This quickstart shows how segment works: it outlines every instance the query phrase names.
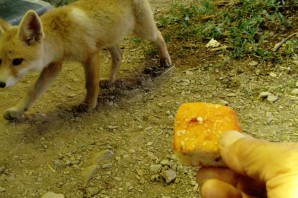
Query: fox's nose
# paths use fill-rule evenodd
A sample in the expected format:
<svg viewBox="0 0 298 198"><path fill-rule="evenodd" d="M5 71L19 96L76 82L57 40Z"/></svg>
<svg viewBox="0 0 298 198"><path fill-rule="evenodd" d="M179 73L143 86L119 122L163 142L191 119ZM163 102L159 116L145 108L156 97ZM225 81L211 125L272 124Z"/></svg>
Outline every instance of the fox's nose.
<svg viewBox="0 0 298 198"><path fill-rule="evenodd" d="M4 82L0 82L0 88L5 88L6 87L6 83Z"/></svg>

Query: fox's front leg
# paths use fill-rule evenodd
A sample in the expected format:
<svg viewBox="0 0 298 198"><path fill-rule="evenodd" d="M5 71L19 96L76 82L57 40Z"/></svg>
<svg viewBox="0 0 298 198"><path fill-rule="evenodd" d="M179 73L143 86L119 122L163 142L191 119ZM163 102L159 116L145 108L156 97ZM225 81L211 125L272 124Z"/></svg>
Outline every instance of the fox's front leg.
<svg viewBox="0 0 298 198"><path fill-rule="evenodd" d="M99 52L97 51L88 56L85 65L84 69L85 69L86 86L87 92L86 97L83 103L81 103L78 107L78 111L82 112L86 112L91 110L95 108L97 104L97 100L99 92Z"/></svg>
<svg viewBox="0 0 298 198"><path fill-rule="evenodd" d="M16 119L29 109L37 98L48 88L59 73L61 70L62 66L62 62L56 62L50 64L42 70L42 71L39 77L35 83L29 90L27 94L23 100L14 107L7 109L4 114L5 119L10 120Z"/></svg>

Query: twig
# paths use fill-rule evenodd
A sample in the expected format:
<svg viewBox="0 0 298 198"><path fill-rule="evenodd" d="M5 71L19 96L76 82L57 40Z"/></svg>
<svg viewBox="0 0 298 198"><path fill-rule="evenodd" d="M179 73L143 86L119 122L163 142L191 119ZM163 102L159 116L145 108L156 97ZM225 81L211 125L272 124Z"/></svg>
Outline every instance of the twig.
<svg viewBox="0 0 298 198"><path fill-rule="evenodd" d="M293 37L297 35L298 35L298 32L294 33L289 36L285 39L279 43L275 45L275 47L273 49L274 52L277 52L282 45L287 41Z"/></svg>
<svg viewBox="0 0 298 198"><path fill-rule="evenodd" d="M213 52L223 50L230 49L234 49L232 47L224 45L224 46L219 47L210 49L209 51Z"/></svg>

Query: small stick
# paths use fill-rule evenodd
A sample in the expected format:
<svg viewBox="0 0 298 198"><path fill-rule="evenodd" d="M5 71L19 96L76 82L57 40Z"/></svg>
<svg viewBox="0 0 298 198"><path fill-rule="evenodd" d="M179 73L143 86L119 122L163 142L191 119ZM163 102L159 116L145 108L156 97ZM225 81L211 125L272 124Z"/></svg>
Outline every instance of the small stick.
<svg viewBox="0 0 298 198"><path fill-rule="evenodd" d="M277 52L282 45L287 41L293 37L297 35L298 35L298 32L294 33L289 36L285 39L279 43L277 44L276 45L273 49L274 52Z"/></svg>

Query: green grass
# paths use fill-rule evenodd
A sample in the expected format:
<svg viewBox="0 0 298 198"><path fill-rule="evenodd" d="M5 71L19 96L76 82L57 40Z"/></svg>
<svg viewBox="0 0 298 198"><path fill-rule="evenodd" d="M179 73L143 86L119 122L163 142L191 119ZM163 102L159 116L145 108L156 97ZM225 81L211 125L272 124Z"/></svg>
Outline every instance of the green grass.
<svg viewBox="0 0 298 198"><path fill-rule="evenodd" d="M185 4L179 2L174 4L170 12L166 15L160 17L160 26L168 26L175 36L170 39L187 40L197 40L206 41L213 38L230 47L230 56L234 58L240 58L248 56L252 56L263 61L272 60L281 60L281 54L272 52L272 49L278 41L271 38L280 34L284 34L291 31L292 27L292 22L287 18L286 14L293 16L297 15L298 1L296 0L289 1L273 0L240 0L233 5L216 5L217 1L205 0L193 0ZM298 50L297 39L285 45L287 49L283 49L283 55L289 55Z"/></svg>

